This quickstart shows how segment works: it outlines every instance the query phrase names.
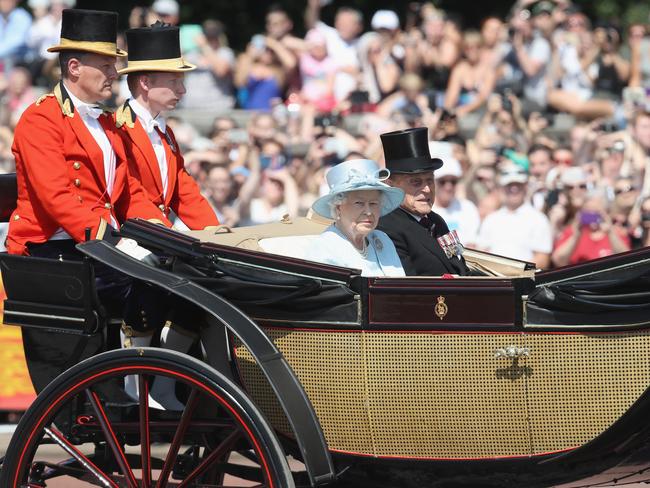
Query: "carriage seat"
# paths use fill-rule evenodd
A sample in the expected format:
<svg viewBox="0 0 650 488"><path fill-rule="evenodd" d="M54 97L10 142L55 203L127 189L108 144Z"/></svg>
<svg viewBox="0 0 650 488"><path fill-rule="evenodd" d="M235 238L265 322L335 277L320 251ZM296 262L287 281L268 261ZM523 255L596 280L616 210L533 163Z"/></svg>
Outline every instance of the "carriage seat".
<svg viewBox="0 0 650 488"><path fill-rule="evenodd" d="M204 242L208 242L291 257L304 259L312 241L333 222L312 213L306 217L291 219L285 219L280 222L244 227L232 228L220 227L216 229L197 231L189 231L185 233ZM530 263L471 249L466 249L464 256L467 263L477 274L492 277L522 277L533 278L535 273L534 263Z"/></svg>
<svg viewBox="0 0 650 488"><path fill-rule="evenodd" d="M2 281L7 297L4 303L3 324L42 328L76 334L91 334L100 330L105 324L105 318L96 295L93 269L88 261L63 261L25 256L18 256L0 252L0 270ZM17 200L17 185L16 174L0 174L0 223L7 223L16 206Z"/></svg>
<svg viewBox="0 0 650 488"><path fill-rule="evenodd" d="M26 256L11 255L4 253L0 255L0 267L3 283L7 297L4 303L3 324L45 329L74 334L92 334L102 330L106 323L106 317L97 297L93 267L88 260L76 261L67 261Z"/></svg>
<svg viewBox="0 0 650 488"><path fill-rule="evenodd" d="M203 242L211 242L219 244L303 259L306 255L312 241L330 225L331 221L310 213L307 217L292 219L286 218L279 222L245 227L230 228L220 227L214 230L188 231L187 234L198 239Z"/></svg>

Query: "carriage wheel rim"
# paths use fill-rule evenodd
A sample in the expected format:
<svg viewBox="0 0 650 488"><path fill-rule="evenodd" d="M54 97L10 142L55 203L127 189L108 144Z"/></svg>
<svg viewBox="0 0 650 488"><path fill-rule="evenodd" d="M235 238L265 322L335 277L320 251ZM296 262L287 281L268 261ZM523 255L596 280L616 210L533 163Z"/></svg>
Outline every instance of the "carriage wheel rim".
<svg viewBox="0 0 650 488"><path fill-rule="evenodd" d="M114 367L98 372L71 386L58 396L45 410L34 424L20 454L17 464L18 468L14 477L13 486L18 487L19 479L27 466L20 470L26 455L33 447L34 439L37 433L42 431L48 418L55 409L74 395L84 390L84 387L98 378L105 377L120 376L120 373L125 373L142 375L146 372L161 373L165 376L178 377L191 384L204 393L216 399L222 407L226 408L237 421L239 425L245 432L247 438L256 452L265 477L268 481L269 488L277 488L273 479L269 463L258 441L257 436L253 433L248 424L234 407L220 394L186 374L159 366L124 366Z"/></svg>

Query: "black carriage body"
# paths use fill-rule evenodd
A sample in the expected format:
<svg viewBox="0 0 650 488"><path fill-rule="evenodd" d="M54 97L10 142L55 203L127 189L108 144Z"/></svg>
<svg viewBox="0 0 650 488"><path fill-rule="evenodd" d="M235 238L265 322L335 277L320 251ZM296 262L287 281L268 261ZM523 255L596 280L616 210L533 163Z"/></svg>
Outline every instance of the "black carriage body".
<svg viewBox="0 0 650 488"><path fill-rule="evenodd" d="M650 301L646 295L650 278L650 249L634 251L578 266L513 278L362 278L354 271L210 243L192 242L193 253L218 257L221 265L270 276L279 272L297 279L313 279L302 286L303 293L265 307L247 303L245 295L219 290L258 324L274 342L293 369L311 401L339 470L345 470L352 486L359 486L364 478L372 479L371 486L433 486L445 479L502 486L505 479L543 487L617 467L615 479L629 467L629 473L637 472L649 437L643 422L650 406L647 389L650 384ZM235 339L232 352L240 381L279 431L291 438L292 428L246 347ZM148 224L137 224L127 231L161 250L168 237ZM160 232L159 237L143 237L142 232ZM562 301L548 298L562 294Z"/></svg>
<svg viewBox="0 0 650 488"><path fill-rule="evenodd" d="M516 278L361 278L357 272L254 251L198 241L146 222L128 222L124 233L170 257L172 273L150 269L118 254L105 244L92 242L79 247L87 255L184 298L230 329L235 377L290 447L297 443L309 466L312 484L326 482L336 471L341 486L435 486L449 482L477 486L501 486L518 482L528 486L548 486L614 470L613 479L641 472L649 465L647 416L650 408L650 340L647 292L650 273L650 250L643 250L607 258L581 266ZM579 486L601 483L605 478L586 480ZM213 357L214 365L223 368L222 358ZM571 313L572 303L581 308L579 313Z"/></svg>

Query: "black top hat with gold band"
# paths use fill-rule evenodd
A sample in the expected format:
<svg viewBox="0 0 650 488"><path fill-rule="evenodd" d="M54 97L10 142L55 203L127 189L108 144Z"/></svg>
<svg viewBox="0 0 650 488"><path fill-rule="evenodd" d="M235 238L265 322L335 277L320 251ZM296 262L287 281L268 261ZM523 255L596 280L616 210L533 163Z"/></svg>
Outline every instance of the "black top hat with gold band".
<svg viewBox="0 0 650 488"><path fill-rule="evenodd" d="M179 27L157 22L151 26L146 28L131 29L126 31L127 44L129 49L128 64L126 68L119 70L120 75L134 72L150 71L165 72L183 72L193 70L196 66L184 60L180 52Z"/></svg>
<svg viewBox="0 0 650 488"><path fill-rule="evenodd" d="M443 165L443 161L438 158L432 158L430 154L428 136L428 129L425 127L420 127L386 133L380 135L384 151L386 166L392 173L416 173L437 170Z"/></svg>
<svg viewBox="0 0 650 488"><path fill-rule="evenodd" d="M127 52L118 49L116 42L117 36L118 14L115 12L78 9L65 9L62 13L61 39L58 45L48 48L48 52L56 52L68 50L82 51L111 56L127 56Z"/></svg>

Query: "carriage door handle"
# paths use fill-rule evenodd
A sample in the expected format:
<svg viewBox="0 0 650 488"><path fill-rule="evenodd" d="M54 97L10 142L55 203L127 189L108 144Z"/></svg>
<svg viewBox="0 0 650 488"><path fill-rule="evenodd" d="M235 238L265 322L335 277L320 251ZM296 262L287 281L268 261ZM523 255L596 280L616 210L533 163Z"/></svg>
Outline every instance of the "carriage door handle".
<svg viewBox="0 0 650 488"><path fill-rule="evenodd" d="M530 349L526 347L506 346L507 347L495 349L494 353L494 357L497 358L503 357L513 359L523 357L529 357L530 353Z"/></svg>

